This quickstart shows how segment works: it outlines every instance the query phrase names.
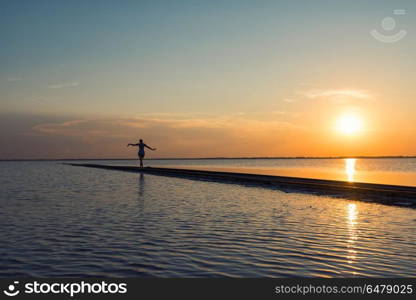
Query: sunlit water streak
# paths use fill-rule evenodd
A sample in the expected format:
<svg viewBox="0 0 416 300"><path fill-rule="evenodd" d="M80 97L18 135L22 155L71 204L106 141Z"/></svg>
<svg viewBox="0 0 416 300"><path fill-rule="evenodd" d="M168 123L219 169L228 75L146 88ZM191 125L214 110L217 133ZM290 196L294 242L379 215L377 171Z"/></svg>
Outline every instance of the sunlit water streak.
<svg viewBox="0 0 416 300"><path fill-rule="evenodd" d="M0 170L0 244L0 276L110 276L209 277L213 276L264 277L316 276L325 277L375 276L380 277L415 276L416 262L416 241L414 230L416 223L416 210L335 198L283 192L274 189L172 178L104 170L64 166L54 162L2 162Z"/></svg>
<svg viewBox="0 0 416 300"><path fill-rule="evenodd" d="M357 206L355 203L351 203L346 206L347 212L347 218L348 236L349 234L348 241L348 256L347 254L348 263L351 264L355 262L357 252L358 251L354 250L354 245L357 239L356 225L357 223Z"/></svg>
<svg viewBox="0 0 416 300"><path fill-rule="evenodd" d="M345 159L345 172L347 176L347 180L350 182L353 182L354 180L354 175L356 170L355 169L356 159L354 158L347 158L349 159Z"/></svg>

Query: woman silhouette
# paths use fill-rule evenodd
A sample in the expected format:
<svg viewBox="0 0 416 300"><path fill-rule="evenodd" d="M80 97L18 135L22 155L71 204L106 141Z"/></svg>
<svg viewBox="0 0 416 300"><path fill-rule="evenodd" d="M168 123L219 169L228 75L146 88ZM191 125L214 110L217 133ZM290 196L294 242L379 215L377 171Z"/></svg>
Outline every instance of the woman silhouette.
<svg viewBox="0 0 416 300"><path fill-rule="evenodd" d="M155 152L156 148L152 148L145 144L144 144L142 139L140 139L139 142L140 143L134 144L129 143L127 146L127 147L132 146L138 146L139 148L138 155L140 162L140 168L143 168L143 159L145 155L145 147Z"/></svg>

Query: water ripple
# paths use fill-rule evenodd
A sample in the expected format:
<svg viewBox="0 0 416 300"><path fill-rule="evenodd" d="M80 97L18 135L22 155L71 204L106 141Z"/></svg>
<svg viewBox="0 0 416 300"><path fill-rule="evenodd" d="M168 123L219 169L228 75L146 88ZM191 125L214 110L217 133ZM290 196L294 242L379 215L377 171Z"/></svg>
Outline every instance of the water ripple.
<svg viewBox="0 0 416 300"><path fill-rule="evenodd" d="M414 276L416 267L416 241L414 233L416 210L327 197L282 192L277 190L174 178L69 167L50 162L27 162L20 166L9 163L2 166L0 177L2 188L0 195L0 242L2 246L0 253L0 277L24 276L97 277L285 277L297 276L318 277L385 277Z"/></svg>

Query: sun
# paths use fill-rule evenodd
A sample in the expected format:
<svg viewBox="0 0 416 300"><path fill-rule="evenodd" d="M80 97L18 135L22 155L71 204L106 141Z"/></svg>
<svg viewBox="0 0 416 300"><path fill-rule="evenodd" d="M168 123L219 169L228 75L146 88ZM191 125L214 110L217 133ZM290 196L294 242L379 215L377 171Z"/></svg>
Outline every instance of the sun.
<svg viewBox="0 0 416 300"><path fill-rule="evenodd" d="M347 115L343 115L338 118L336 127L338 132L348 135L353 135L357 134L361 131L363 127L363 123L360 117L356 115L349 114Z"/></svg>

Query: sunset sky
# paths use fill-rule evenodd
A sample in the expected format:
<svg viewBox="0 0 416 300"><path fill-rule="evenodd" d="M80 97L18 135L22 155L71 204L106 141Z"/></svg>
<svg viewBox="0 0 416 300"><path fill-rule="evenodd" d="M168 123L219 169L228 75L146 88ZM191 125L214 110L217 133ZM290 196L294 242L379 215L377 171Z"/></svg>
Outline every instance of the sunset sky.
<svg viewBox="0 0 416 300"><path fill-rule="evenodd" d="M389 155L416 155L416 58L416 1L144 1L0 1L0 159L27 158L136 158L136 150L125 145L143 138L146 143L157 148L149 157L324 156ZM407 34L397 42L387 43L377 39L369 32L375 29L386 37L405 30ZM385 29L390 23L395 20L395 28ZM395 15L397 9L406 11Z"/></svg>

